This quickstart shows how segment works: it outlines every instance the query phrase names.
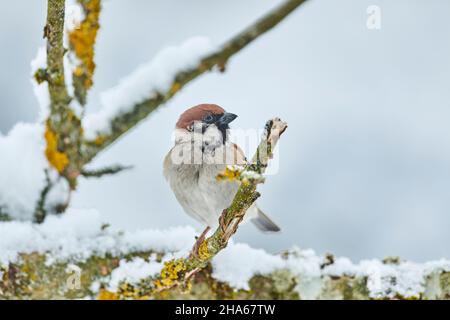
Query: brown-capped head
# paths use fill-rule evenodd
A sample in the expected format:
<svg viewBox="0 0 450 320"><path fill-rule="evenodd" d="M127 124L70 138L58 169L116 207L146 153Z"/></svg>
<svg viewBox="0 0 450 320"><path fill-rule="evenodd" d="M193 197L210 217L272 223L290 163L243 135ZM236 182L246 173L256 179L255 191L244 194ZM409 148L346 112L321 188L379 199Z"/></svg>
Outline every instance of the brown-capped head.
<svg viewBox="0 0 450 320"><path fill-rule="evenodd" d="M229 124L238 116L231 113L227 113L224 109L219 106L215 104L201 104L188 109L182 113L176 125L176 128L181 129L192 130L194 123L197 122L202 123L206 127L214 123L220 130L225 130L229 128Z"/></svg>

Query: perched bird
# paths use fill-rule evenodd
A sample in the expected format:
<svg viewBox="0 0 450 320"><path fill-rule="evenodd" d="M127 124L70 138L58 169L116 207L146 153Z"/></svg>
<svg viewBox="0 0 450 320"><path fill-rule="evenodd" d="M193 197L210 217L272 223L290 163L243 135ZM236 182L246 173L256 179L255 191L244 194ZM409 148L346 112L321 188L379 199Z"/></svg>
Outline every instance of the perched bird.
<svg viewBox="0 0 450 320"><path fill-rule="evenodd" d="M222 211L229 207L239 187L240 181L225 182L216 180L217 175L225 170L227 165L244 165L246 161L245 155L237 145L229 141L229 124L238 116L227 112L219 106L214 104L201 104L184 111L176 124L175 133L175 145L166 156L164 162L164 175L179 202L187 214L207 227L200 237L198 243L203 240L210 228L217 228ZM277 232L281 229L255 205L249 208L245 216L244 220L250 219L262 232Z"/></svg>

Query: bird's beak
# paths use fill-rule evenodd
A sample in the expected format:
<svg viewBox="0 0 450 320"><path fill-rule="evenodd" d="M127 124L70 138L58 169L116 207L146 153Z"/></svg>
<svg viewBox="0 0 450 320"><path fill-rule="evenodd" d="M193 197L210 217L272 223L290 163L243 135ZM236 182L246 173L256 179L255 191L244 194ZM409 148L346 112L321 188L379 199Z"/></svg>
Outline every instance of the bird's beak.
<svg viewBox="0 0 450 320"><path fill-rule="evenodd" d="M218 122L219 125L227 125L236 119L238 116L232 113L225 112L219 119Z"/></svg>

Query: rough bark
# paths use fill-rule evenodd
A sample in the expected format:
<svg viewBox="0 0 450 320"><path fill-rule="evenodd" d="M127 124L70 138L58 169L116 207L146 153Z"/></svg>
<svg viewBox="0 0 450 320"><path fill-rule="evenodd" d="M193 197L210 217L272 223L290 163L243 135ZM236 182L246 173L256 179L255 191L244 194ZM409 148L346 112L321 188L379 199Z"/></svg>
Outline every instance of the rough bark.
<svg viewBox="0 0 450 320"><path fill-rule="evenodd" d="M44 30L44 35L47 39L47 63L46 78L48 85L51 103L50 108L50 114L46 124L46 132L45 136L47 143L46 155L49 162L58 172L68 180L73 189L76 185L76 178L78 177L81 166L80 152L82 140L82 134L81 121L70 106L71 98L68 93L65 80L64 57L66 50L63 45L65 9L65 0L48 0L47 23Z"/></svg>
<svg viewBox="0 0 450 320"><path fill-rule="evenodd" d="M108 278L112 271L117 268L121 259L131 259L135 257L147 257L153 252L134 252L124 256L94 256L84 261L64 261L50 264L46 263L47 258L43 253L26 254L22 255L20 261L0 268L0 299L71 299L80 298L103 299L136 299L140 298L151 299L450 299L450 272L443 271L438 269L424 277L422 290L413 295L405 296L388 294L375 297L371 295L367 277L346 275L334 276L323 273L312 281L306 273L296 274L289 270L285 269L276 270L268 274L254 275L248 282L249 290L236 289L225 282L220 281L214 278L211 264L199 272L188 288L177 287L169 291L157 292L145 296L141 295L141 290L145 290L145 282L138 284L123 283L119 293L97 288L93 284ZM70 288L70 278L76 268L80 268L80 287ZM391 279L393 291L397 279Z"/></svg>

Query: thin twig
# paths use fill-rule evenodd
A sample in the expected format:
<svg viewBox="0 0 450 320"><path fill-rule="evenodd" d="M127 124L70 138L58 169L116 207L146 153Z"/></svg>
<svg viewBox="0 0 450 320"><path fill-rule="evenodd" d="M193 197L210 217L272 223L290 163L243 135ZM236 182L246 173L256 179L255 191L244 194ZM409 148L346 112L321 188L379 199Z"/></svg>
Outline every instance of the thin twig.
<svg viewBox="0 0 450 320"><path fill-rule="evenodd" d="M81 171L81 175L86 178L98 178L102 177L106 175L112 175L116 174L125 170L129 170L133 168L132 166L112 165L114 166L105 167L100 169L90 170L84 169Z"/></svg>

